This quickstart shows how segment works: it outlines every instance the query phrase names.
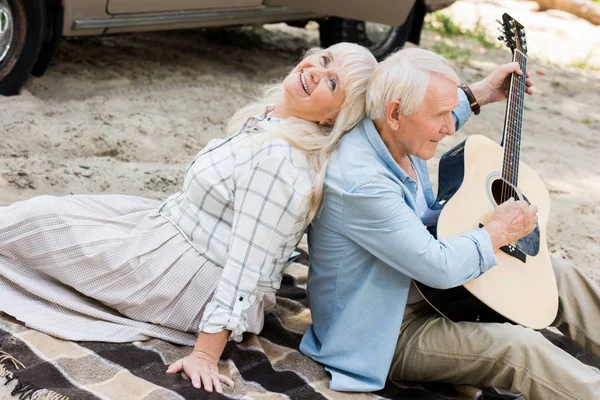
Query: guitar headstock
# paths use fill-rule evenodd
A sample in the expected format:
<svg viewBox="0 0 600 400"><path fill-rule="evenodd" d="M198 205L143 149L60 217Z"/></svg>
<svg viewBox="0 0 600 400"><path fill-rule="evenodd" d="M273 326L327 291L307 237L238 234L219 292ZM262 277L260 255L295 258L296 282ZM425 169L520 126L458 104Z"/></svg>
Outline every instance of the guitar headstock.
<svg viewBox="0 0 600 400"><path fill-rule="evenodd" d="M525 35L525 27L505 12L504 13L502 17L502 21L499 21L503 35L497 39L504 41L507 47L509 47L513 53L517 49L527 55L527 45Z"/></svg>

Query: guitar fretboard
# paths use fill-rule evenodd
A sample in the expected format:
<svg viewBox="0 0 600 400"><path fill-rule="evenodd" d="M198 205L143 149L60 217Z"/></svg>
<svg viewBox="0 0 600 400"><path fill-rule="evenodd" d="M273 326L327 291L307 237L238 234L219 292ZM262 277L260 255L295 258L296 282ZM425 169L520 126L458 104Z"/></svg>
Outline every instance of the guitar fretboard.
<svg viewBox="0 0 600 400"><path fill-rule="evenodd" d="M519 63L523 75L512 74L510 78L510 82L504 129L504 155L502 171L503 178L514 187L517 187L518 182L519 162L524 103L526 87L526 78L527 56L519 50L515 50L513 54L513 60ZM502 193L502 201L515 196L514 189L507 187Z"/></svg>

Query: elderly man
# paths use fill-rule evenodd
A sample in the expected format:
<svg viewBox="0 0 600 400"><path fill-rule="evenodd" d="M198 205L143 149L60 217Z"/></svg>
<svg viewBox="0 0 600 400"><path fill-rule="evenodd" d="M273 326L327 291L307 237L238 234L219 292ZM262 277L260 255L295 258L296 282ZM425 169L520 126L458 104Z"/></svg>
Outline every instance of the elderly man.
<svg viewBox="0 0 600 400"><path fill-rule="evenodd" d="M467 89L459 89L457 75L442 57L421 49L404 49L381 62L370 81L367 94L367 117L343 138L339 151L328 167L323 206L309 231L309 250L311 258L308 287L313 323L304 335L300 348L303 353L326 366L331 375L330 388L341 391L374 391L382 388L388 378L393 381L432 381L500 387L523 393L529 399L600 399L600 374L553 345L536 331L512 324L452 322L436 314L415 289L413 279L436 288L455 287L480 276L496 264L495 250L531 233L537 222L537 209L522 201L510 200L497 207L489 224L460 236L436 241L419 218L435 201L425 162L433 156L439 141L462 126L479 106L505 99L504 83L511 72L522 74L517 63L506 64ZM553 262L560 297L558 315L553 325L572 338L593 355L600 357L600 293L596 285L577 270L565 264ZM527 80L527 93L532 94L531 82Z"/></svg>

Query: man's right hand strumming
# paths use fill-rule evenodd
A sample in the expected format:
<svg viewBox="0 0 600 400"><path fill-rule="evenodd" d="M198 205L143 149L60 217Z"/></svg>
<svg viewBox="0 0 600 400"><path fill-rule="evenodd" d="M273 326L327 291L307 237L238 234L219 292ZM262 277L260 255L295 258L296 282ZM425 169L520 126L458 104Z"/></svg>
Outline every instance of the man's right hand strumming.
<svg viewBox="0 0 600 400"><path fill-rule="evenodd" d="M526 201L521 200L515 201L514 197L510 199L498 206L494 212L491 221L482 228L490 234L493 248L496 250L526 236L534 230L538 222L537 207L533 205L529 205Z"/></svg>

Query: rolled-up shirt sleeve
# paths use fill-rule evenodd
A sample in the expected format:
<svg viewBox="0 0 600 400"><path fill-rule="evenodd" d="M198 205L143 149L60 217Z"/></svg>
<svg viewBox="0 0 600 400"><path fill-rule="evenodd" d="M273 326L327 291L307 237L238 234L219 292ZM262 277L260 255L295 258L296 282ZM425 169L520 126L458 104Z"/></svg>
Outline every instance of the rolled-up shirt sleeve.
<svg viewBox="0 0 600 400"><path fill-rule="evenodd" d="M289 255L276 254L277 249L302 225L302 211L304 194L297 191L294 184L298 178L298 171L285 157L272 155L264 158L238 178L235 184L234 215L230 245L222 276L212 300L206 307L199 327L201 332L216 333L226 329L232 331L231 337L236 339L247 330L247 310L254 302L256 298L255 292L261 276L269 276L273 273L276 259L289 257Z"/></svg>
<svg viewBox="0 0 600 400"><path fill-rule="evenodd" d="M455 130L458 131L467 122L471 115L471 111L470 104L466 96L466 95L462 89L458 88L459 103L458 107L454 109L452 113L455 124Z"/></svg>
<svg viewBox="0 0 600 400"><path fill-rule="evenodd" d="M343 193L342 233L389 266L418 281L432 287L444 289L459 286L472 279L476 278L496 264L490 237L486 231L478 228L461 236L436 240L427 230L420 219L406 203L402 194L381 182L364 184L352 192Z"/></svg>

